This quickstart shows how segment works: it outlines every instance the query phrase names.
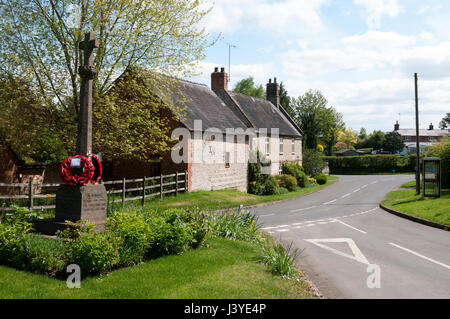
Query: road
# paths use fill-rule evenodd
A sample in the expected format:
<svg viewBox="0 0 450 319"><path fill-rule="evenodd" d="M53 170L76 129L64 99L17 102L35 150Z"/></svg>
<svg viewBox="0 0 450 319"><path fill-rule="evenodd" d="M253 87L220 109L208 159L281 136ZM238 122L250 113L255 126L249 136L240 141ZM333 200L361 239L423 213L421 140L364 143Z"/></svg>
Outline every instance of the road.
<svg viewBox="0 0 450 319"><path fill-rule="evenodd" d="M325 298L450 298L450 232L419 224L388 213L377 207L387 193L404 183L415 178L411 175L369 175L367 176L339 176L339 182L312 194L271 205L251 209L259 218L262 228L284 243L293 243L294 247L303 250L297 259L297 263L319 290Z"/></svg>

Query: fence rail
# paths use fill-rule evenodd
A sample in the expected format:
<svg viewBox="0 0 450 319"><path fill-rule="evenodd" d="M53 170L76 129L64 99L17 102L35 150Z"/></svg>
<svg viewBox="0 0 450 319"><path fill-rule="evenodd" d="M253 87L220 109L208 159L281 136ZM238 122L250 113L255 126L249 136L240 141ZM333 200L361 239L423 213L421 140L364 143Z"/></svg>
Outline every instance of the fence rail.
<svg viewBox="0 0 450 319"><path fill-rule="evenodd" d="M165 194L176 194L187 191L188 174L186 170L185 172L149 177L144 177L136 179L126 179L100 182L107 188L108 197L114 198L107 201L110 203L122 203L123 208L127 201L141 200L141 204L144 205L146 199L152 197L158 196L162 199ZM0 183L0 194L2 187L23 187L27 188L26 194L12 195L0 195L1 200L10 200L27 199L27 205L21 207L27 207L30 211L34 210L55 209L55 205L34 205L34 199L56 198L56 193L40 194L35 194L34 188L57 187L61 184L47 183L35 184L31 181L28 183ZM0 211L12 211L15 209L8 207L0 207ZM119 198L114 197L120 194ZM132 196L126 196L131 193Z"/></svg>

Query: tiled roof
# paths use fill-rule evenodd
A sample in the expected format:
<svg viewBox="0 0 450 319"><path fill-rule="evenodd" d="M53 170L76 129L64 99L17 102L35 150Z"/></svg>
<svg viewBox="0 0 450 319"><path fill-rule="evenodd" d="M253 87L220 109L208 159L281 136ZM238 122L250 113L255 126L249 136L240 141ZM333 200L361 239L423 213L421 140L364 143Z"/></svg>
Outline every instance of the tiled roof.
<svg viewBox="0 0 450 319"><path fill-rule="evenodd" d="M419 129L419 136L432 137L445 136L449 136L449 131L447 130L442 130L438 129L432 130L423 129ZM416 130L414 129L400 129L395 132L397 132L402 136L416 136Z"/></svg>

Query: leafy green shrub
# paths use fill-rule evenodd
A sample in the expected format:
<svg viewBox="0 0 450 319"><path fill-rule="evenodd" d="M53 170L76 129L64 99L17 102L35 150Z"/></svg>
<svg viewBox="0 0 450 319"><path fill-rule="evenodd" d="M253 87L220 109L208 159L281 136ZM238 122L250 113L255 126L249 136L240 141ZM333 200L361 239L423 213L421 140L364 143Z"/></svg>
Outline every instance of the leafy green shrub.
<svg viewBox="0 0 450 319"><path fill-rule="evenodd" d="M283 187L278 187L276 191L276 193L277 195L289 193L289 190Z"/></svg>
<svg viewBox="0 0 450 319"><path fill-rule="evenodd" d="M269 176L266 181L264 185L264 195L273 195L276 193L278 186L276 179L272 176Z"/></svg>
<svg viewBox="0 0 450 319"><path fill-rule="evenodd" d="M214 236L226 238L236 240L246 240L253 241L259 239L258 231L260 226L257 222L256 216L247 212L239 212L236 214L232 209L226 213L218 215L214 213L209 218L209 222L211 231Z"/></svg>
<svg viewBox="0 0 450 319"><path fill-rule="evenodd" d="M317 182L320 185L322 185L326 183L328 179L327 175L326 175L322 173L317 173L319 174L315 174L313 177Z"/></svg>
<svg viewBox="0 0 450 319"><path fill-rule="evenodd" d="M26 237L31 229L31 224L27 222L17 220L16 222L12 217L0 223L0 263L21 269L27 269L28 261L29 261L25 243Z"/></svg>
<svg viewBox="0 0 450 319"><path fill-rule="evenodd" d="M296 190L297 182L296 178L290 175L285 175L281 174L283 175L276 175L275 178L277 181L279 186L288 189L290 192Z"/></svg>
<svg viewBox="0 0 450 319"><path fill-rule="evenodd" d="M287 249L280 243L272 243L267 237L266 240L262 241L261 248L261 252L257 259L260 262L267 266L272 273L276 274L290 278L297 276L297 272L294 263L299 253L297 249L292 250L292 242Z"/></svg>
<svg viewBox="0 0 450 319"><path fill-rule="evenodd" d="M318 173L321 173L325 166L324 158L321 153L315 150L305 149L303 152L303 160L302 164L303 164L304 171L308 176L312 176Z"/></svg>
<svg viewBox="0 0 450 319"><path fill-rule="evenodd" d="M392 171L401 172L415 172L415 155L402 156L400 155L365 155L363 156L334 156L326 157L330 170L330 174L363 173L382 172L391 173Z"/></svg>
<svg viewBox="0 0 450 319"><path fill-rule="evenodd" d="M99 233L93 231L93 225L82 226L82 223L77 223L81 226L70 230L58 233L58 236L63 237L70 237L72 239L66 243L64 254L67 265L72 264L77 264L81 270L81 274L83 278L89 275L95 275L107 272L109 270L113 269L119 262L118 247L119 243L116 237L112 236L111 232Z"/></svg>
<svg viewBox="0 0 450 319"><path fill-rule="evenodd" d="M144 220L141 216L134 213L115 213L113 216L108 218L106 224L106 229L111 231L113 236L120 239L118 248L119 258L119 265L124 266L134 265L143 261L149 249L151 244L154 240L154 235L148 224Z"/></svg>
<svg viewBox="0 0 450 319"><path fill-rule="evenodd" d="M303 188L307 186L308 185L308 181L307 176L303 171L301 172L299 172L297 176L297 183L299 187Z"/></svg>
<svg viewBox="0 0 450 319"><path fill-rule="evenodd" d="M174 219L172 224L167 222L162 216L151 215L146 217L146 223L148 223L154 235L153 241L148 252L148 257L155 258L167 255L178 254L187 250L194 240L191 231L190 227L179 219Z"/></svg>
<svg viewBox="0 0 450 319"><path fill-rule="evenodd" d="M430 157L439 157L441 160L441 187L445 189L450 189L450 139L444 139L438 144L430 146L425 150L425 156Z"/></svg>
<svg viewBox="0 0 450 319"><path fill-rule="evenodd" d="M261 195L264 191L264 186L265 182L269 175L267 170L270 168L271 162L268 158L259 151L251 151L249 155L248 167L247 172L247 183L248 181L247 192L250 194Z"/></svg>

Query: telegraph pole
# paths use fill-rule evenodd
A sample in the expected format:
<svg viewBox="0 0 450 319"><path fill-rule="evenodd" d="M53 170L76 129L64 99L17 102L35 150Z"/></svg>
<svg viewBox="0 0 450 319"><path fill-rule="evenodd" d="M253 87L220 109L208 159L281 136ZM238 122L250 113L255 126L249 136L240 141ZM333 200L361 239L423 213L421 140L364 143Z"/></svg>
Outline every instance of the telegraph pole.
<svg viewBox="0 0 450 319"><path fill-rule="evenodd" d="M236 48L236 46L231 44L227 43L228 44L229 52L229 60L228 67L229 65L228 72L228 76L227 81L230 82L231 74L231 48Z"/></svg>
<svg viewBox="0 0 450 319"><path fill-rule="evenodd" d="M419 121L418 100L418 77L417 73L414 74L415 82L415 106L416 128L416 194L419 195L420 193L420 153L419 132Z"/></svg>

